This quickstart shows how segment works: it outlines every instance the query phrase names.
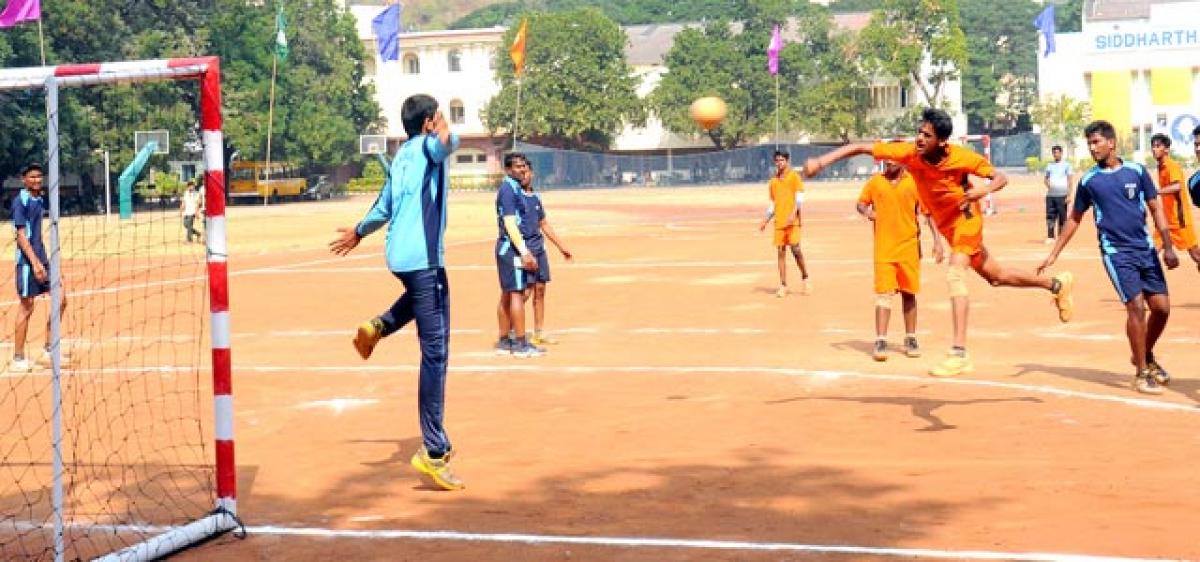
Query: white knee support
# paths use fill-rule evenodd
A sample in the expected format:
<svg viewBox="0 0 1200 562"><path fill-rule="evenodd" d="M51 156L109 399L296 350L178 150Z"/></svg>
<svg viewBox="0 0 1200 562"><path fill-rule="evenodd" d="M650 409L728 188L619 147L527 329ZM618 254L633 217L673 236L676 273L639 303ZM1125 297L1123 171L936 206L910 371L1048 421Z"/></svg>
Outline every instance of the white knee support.
<svg viewBox="0 0 1200 562"><path fill-rule="evenodd" d="M893 294L887 293L883 294L876 294L875 305L878 308L889 310L892 308Z"/></svg>
<svg viewBox="0 0 1200 562"><path fill-rule="evenodd" d="M949 290L949 294L952 298L957 297L964 297L968 296L968 292L966 283L967 275L967 267L952 265L948 268L947 275L947 281Z"/></svg>

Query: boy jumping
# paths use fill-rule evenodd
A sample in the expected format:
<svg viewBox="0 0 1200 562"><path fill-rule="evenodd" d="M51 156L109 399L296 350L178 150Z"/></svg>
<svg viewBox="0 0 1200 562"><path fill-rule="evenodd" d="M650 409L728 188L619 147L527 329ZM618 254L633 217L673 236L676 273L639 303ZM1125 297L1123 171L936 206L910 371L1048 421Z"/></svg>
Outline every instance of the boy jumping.
<svg viewBox="0 0 1200 562"><path fill-rule="evenodd" d="M979 200L1007 185L1007 177L974 151L947 143L954 127L950 116L942 110L930 108L924 111L914 142L864 143L846 145L818 158L807 160L804 172L810 178L832 163L852 156L869 154L880 160L894 161L906 167L915 180L919 198L930 211L939 231L947 239L952 252L947 279L952 305L954 334L953 347L942 362L930 370L931 376L953 376L974 371L966 347L968 305L967 272L969 267L994 286L1041 288L1053 293L1061 322L1069 321L1073 311L1071 295L1073 275L1066 271L1051 278L1003 267L983 246L983 220ZM968 179L971 175L992 180L984 186L973 186Z"/></svg>

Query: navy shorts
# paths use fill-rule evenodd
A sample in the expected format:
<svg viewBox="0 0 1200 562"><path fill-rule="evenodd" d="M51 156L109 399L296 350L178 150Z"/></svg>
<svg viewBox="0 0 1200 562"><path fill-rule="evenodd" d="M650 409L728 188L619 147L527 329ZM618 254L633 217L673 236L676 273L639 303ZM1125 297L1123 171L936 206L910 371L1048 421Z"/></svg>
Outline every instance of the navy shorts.
<svg viewBox="0 0 1200 562"><path fill-rule="evenodd" d="M1152 295L1168 293L1165 277L1157 252L1152 249L1142 252L1125 252L1103 255L1104 266L1122 302L1127 303L1142 294Z"/></svg>
<svg viewBox="0 0 1200 562"><path fill-rule="evenodd" d="M527 272L522 268L522 261L518 252L506 241L497 241L496 260L499 282L503 292L523 292L528 286Z"/></svg>
<svg viewBox="0 0 1200 562"><path fill-rule="evenodd" d="M537 283L544 284L550 282L551 278L550 273L550 266L547 252L543 251L533 253L538 265L538 270L535 272L527 272L527 284L533 284Z"/></svg>
<svg viewBox="0 0 1200 562"><path fill-rule="evenodd" d="M20 298L30 298L49 293L50 287L49 282L43 283L38 281L30 264L26 263L17 263L15 271L15 280L17 292ZM44 269L49 273L49 264L43 263Z"/></svg>

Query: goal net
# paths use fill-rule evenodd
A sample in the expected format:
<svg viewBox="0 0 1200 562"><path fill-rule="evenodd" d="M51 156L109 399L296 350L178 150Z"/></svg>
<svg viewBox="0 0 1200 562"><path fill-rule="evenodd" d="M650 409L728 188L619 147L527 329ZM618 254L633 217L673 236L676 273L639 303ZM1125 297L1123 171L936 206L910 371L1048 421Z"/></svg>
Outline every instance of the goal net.
<svg viewBox="0 0 1200 562"><path fill-rule="evenodd" d="M0 112L0 126L15 142L7 144L8 161L0 160L7 247L0 255L10 262L0 269L0 331L4 332L0 379L0 560L153 559L236 526L224 209L224 149L221 131L219 61L214 57L0 70L0 104L15 109Z"/></svg>

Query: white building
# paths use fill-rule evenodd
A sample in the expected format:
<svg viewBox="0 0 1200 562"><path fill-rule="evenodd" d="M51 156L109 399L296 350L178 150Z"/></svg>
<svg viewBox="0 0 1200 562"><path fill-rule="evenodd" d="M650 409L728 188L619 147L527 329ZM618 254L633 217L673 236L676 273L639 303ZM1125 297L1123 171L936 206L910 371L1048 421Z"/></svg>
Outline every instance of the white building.
<svg viewBox="0 0 1200 562"><path fill-rule="evenodd" d="M387 122L386 133L393 145L404 137L399 111L404 98L424 92L437 98L464 143L456 157L455 174L474 174L500 171L499 156L509 144L509 138L493 138L482 123L480 111L500 89L494 73L505 27L406 33L401 36L401 60L383 63L379 58L371 21L384 7L377 5L359 5L352 2L349 8L356 19L358 34L369 54L366 66L367 79L374 83L377 98ZM637 93L644 97L653 91L667 70L663 63L678 33L696 23L626 26L626 59L641 80ZM707 138L682 136L667 131L659 120L651 116L645 127L626 127L615 139L613 149L617 151L650 151L713 146ZM913 88L904 87L895 78L878 77L869 90L873 107L870 118L888 119L904 113L912 105L926 105ZM957 135L966 133L966 118L962 110L960 81L952 81L943 86L943 95L950 106ZM857 32L868 24L870 13L835 15L835 23L846 32ZM793 133L787 142L835 139L815 139Z"/></svg>
<svg viewBox="0 0 1200 562"><path fill-rule="evenodd" d="M1141 161L1149 152L1149 137L1160 131L1173 137L1173 149L1180 154L1189 154L1191 144L1191 130L1200 123L1200 1L1140 0L1087 0L1084 5L1082 32L1055 34L1056 51L1043 59L1044 40L1039 41L1039 92L1040 96L1065 95L1091 103L1093 119L1106 119L1115 125L1122 147Z"/></svg>

